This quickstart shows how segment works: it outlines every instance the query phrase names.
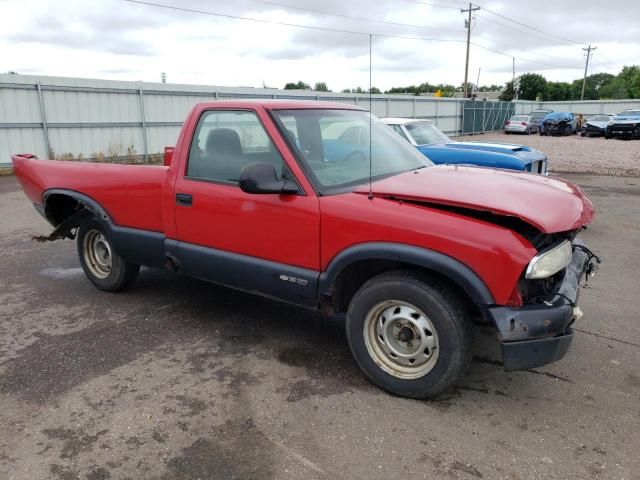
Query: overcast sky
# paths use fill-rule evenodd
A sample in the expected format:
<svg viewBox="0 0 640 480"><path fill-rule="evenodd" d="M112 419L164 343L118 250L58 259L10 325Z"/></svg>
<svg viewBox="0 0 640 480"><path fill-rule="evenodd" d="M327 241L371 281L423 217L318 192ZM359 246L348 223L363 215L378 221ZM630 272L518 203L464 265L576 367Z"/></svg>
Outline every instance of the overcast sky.
<svg viewBox="0 0 640 480"><path fill-rule="evenodd" d="M365 35L306 29L178 11L131 3L124 0L58 0L52 1L0 0L0 72L127 80L160 81L160 73L166 71L168 82L230 86L281 87L288 81L326 82L332 90L368 85L369 37ZM503 84L511 78L512 54L516 57L516 73L537 72L552 80L571 80L582 77L584 62L583 45L597 45L589 73L604 71L617 74L622 65L640 64L640 0L619 0L614 4L601 0L482 0L472 28L472 41L507 55L471 46L470 81L474 82L481 66L480 84ZM434 39L430 41L373 36L373 84L381 89L424 82L461 84L464 78L465 30L459 0L233 0L149 0L153 2L216 13L341 30ZM557 38L509 21L490 12L494 12L562 38ZM335 13L343 17L315 13L307 10ZM279 7L272 3L288 5L299 9ZM345 17L365 17L376 22Z"/></svg>

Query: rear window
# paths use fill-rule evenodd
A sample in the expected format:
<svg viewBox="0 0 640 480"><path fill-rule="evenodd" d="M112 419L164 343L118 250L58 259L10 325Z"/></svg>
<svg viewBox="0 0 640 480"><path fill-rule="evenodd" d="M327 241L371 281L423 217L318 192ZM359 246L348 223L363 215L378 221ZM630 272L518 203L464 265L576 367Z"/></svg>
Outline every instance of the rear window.
<svg viewBox="0 0 640 480"><path fill-rule="evenodd" d="M533 112L531 113L531 117L537 120L540 120L544 118L548 113L552 113L551 112L541 111L539 112Z"/></svg>
<svg viewBox="0 0 640 480"><path fill-rule="evenodd" d="M528 116L526 115L516 115L512 117L511 116L511 121L526 121L528 120Z"/></svg>

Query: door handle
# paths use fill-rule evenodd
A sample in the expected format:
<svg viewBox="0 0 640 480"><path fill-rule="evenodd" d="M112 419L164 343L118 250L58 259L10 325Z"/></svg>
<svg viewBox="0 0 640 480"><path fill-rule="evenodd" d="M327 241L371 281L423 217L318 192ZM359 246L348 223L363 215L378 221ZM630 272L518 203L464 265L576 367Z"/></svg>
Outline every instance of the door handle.
<svg viewBox="0 0 640 480"><path fill-rule="evenodd" d="M192 206L193 201L192 196L193 195L187 194L183 194L180 193L176 194L176 204L179 206Z"/></svg>

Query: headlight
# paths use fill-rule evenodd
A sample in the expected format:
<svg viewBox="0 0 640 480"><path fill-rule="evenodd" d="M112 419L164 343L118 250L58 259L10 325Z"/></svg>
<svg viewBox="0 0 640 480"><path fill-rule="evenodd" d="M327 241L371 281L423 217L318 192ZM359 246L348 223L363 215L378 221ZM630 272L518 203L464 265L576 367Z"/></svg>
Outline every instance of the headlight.
<svg viewBox="0 0 640 480"><path fill-rule="evenodd" d="M609 120L607 124L607 125L611 126L615 123L613 119L611 120Z"/></svg>
<svg viewBox="0 0 640 480"><path fill-rule="evenodd" d="M529 264L526 271L526 278L531 279L541 279L550 277L567 266L572 261L572 245L567 239L559 244L541 252L532 259Z"/></svg>

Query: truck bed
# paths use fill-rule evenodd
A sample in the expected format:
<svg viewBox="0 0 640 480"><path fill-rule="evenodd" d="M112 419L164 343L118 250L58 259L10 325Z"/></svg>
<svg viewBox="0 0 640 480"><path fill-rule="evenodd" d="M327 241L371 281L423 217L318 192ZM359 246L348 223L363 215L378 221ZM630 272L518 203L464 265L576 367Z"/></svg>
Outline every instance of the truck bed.
<svg viewBox="0 0 640 480"><path fill-rule="evenodd" d="M21 155L12 156L16 176L29 199L35 204L42 205L44 192L54 189L63 189L80 192L92 198L103 207L116 225L158 232L163 232L161 201L162 184L165 180L168 167L162 166L112 164L75 161L40 160Z"/></svg>

